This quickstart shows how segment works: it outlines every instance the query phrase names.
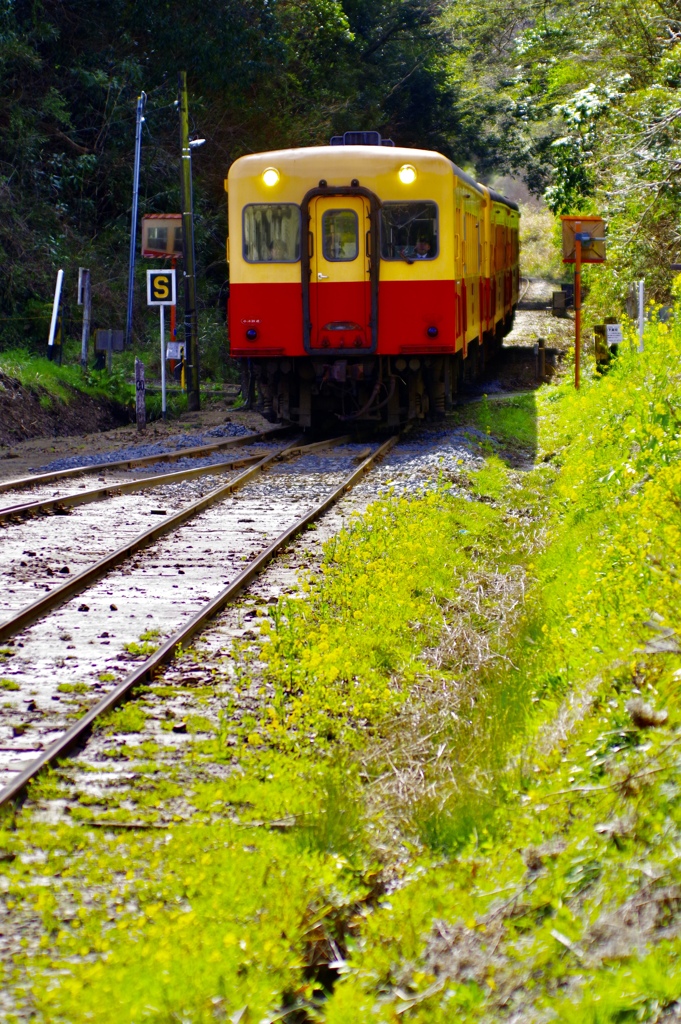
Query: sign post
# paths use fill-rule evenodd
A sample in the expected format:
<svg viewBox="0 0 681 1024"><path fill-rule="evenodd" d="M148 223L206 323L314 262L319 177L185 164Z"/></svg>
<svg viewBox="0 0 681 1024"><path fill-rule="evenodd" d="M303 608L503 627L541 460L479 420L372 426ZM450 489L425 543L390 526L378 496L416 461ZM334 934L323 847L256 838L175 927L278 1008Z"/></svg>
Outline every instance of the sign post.
<svg viewBox="0 0 681 1024"><path fill-rule="evenodd" d="M575 388L578 389L580 385L581 334L581 279L582 245L581 222L575 222L575 275L574 284L575 290L574 295L575 317Z"/></svg>
<svg viewBox="0 0 681 1024"><path fill-rule="evenodd" d="M168 270L147 270L147 305L160 307L161 376L162 396L162 418L166 419L167 406L166 395L166 364L164 311L166 306L174 306L176 301L176 274L174 269Z"/></svg>
<svg viewBox="0 0 681 1024"><path fill-rule="evenodd" d="M575 319L575 389L580 387L581 337L581 273L582 263L603 263L605 259L605 222L600 216L562 216L563 263L575 263L575 290L574 297Z"/></svg>
<svg viewBox="0 0 681 1024"><path fill-rule="evenodd" d="M182 214L145 214L142 219L142 256L148 258L171 258L171 269L175 270L177 259L182 256L183 245L182 234ZM177 307L175 303L170 308L170 342L171 346L176 340L176 313ZM169 354L172 372L177 357Z"/></svg>

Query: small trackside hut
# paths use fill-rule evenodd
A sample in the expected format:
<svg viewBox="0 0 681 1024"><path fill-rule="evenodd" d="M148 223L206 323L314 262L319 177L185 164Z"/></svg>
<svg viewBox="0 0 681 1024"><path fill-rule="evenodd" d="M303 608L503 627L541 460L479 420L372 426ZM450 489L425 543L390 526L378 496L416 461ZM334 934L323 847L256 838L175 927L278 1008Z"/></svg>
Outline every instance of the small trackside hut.
<svg viewBox="0 0 681 1024"><path fill-rule="evenodd" d="M228 312L231 357L246 361L250 378L256 380L265 417L309 426L322 420L383 422L390 427L410 419L445 413L464 376L476 377L511 327L518 297L518 206L471 178L447 158L435 152L395 147L376 133L348 133L328 146L275 151L241 157L231 166L225 186L228 193L230 293Z"/></svg>

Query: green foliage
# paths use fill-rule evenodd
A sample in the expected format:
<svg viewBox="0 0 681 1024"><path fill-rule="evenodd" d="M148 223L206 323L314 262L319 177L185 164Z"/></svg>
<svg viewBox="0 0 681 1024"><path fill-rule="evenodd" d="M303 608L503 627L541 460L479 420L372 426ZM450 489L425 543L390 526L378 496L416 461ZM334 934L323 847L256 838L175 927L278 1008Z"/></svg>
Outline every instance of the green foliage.
<svg viewBox="0 0 681 1024"><path fill-rule="evenodd" d="M681 834L679 679L681 675L681 593L678 575L681 429L679 423L681 320L678 315L670 325L654 323L646 333L644 356L626 341L616 366L605 380L588 379L578 393L569 382L541 394L539 408L540 445L562 464L554 485L547 548L531 568L536 581L524 626L509 651L534 710L534 736L496 771L503 797L491 806L480 786L480 760L471 763L459 798L420 809L424 836L434 850L460 850L457 858L435 866L426 860L423 874L391 896L389 904L364 922L359 948L324 1017L328 1024L347 1024L364 1015L386 1024L396 1016L422 1024L511 1018L604 1022L660 1019L678 1000L678 958L681 951L676 934L679 905L665 902L680 882L677 849ZM651 909L646 920L636 915L643 904Z"/></svg>
<svg viewBox="0 0 681 1024"><path fill-rule="evenodd" d="M608 265L586 274L600 308L612 314L623 301L630 281L645 276L650 292L660 301L668 299L672 264L678 256L679 179L675 169L681 141L678 116L681 51L678 30L681 9L677 0L664 5L648 0L633 6L624 0L595 5L588 0L556 0L539 8L534 2L470 3L455 0L445 17L456 31L451 60L452 74L464 84L460 105L477 125L479 140L473 161L481 174L512 170L523 177L534 194L542 195L554 213L601 213L609 223ZM546 259L542 277L556 268L555 255Z"/></svg>
<svg viewBox="0 0 681 1024"><path fill-rule="evenodd" d="M555 237L555 219L547 208L536 209L521 202L520 243L521 273L524 277L544 279L557 283L564 279L566 269L562 263Z"/></svg>
<svg viewBox="0 0 681 1024"><path fill-rule="evenodd" d="M5 272L0 283L0 347L42 348L47 336L56 269L65 268L63 322L65 337L76 338L80 329L80 312L75 305L76 267L91 268L95 326L122 328L126 301L130 204L136 100L142 88L148 94L140 182L140 213L178 212L181 207L175 69L188 68L192 130L209 140L193 161L202 368L208 378L224 380L227 275L223 249L227 232L223 182L231 162L244 153L294 145L327 144L330 135L356 127L376 127L399 142L454 151L457 136L467 135L456 105L457 90L444 61L448 38L439 20L446 3L426 0L339 0L217 1L197 12L185 6L152 0L141 10L121 0L94 7L80 0L63 7L39 0L33 5L6 3L0 12L0 96L6 116L0 129L0 255ZM146 309L143 290L145 261L140 262L135 293L135 336L144 358L156 358L158 313Z"/></svg>

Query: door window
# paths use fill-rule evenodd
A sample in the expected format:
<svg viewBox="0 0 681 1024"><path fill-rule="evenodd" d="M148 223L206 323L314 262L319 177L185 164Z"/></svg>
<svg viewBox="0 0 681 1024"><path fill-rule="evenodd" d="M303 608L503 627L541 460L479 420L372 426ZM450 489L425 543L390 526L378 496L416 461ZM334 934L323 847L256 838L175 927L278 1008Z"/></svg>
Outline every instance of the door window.
<svg viewBox="0 0 681 1024"><path fill-rule="evenodd" d="M243 214L243 254L246 261L251 263L270 262L297 262L300 258L301 214L300 208L295 204L252 204L245 206Z"/></svg>
<svg viewBox="0 0 681 1024"><path fill-rule="evenodd" d="M358 218L356 212L350 209L332 209L324 212L322 218L323 255L326 260L332 262L346 262L355 260L358 255Z"/></svg>
<svg viewBox="0 0 681 1024"><path fill-rule="evenodd" d="M386 260L404 260L435 259L438 254L438 211L436 203L428 200L418 202L388 202L383 204L381 211L381 257Z"/></svg>

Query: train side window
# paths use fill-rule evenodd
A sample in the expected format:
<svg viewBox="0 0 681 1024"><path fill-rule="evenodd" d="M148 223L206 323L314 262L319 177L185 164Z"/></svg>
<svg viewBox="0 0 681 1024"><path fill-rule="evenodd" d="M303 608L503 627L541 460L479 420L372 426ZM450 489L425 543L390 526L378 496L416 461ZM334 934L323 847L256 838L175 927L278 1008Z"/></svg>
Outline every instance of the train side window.
<svg viewBox="0 0 681 1024"><path fill-rule="evenodd" d="M331 262L356 260L358 253L358 218L356 212L350 209L333 209L324 212L322 220L323 254L325 259Z"/></svg>
<svg viewBox="0 0 681 1024"><path fill-rule="evenodd" d="M284 263L297 262L300 258L301 218L300 208L296 204L288 203L270 204L249 204L243 208L243 257L249 263L275 262Z"/></svg>
<svg viewBox="0 0 681 1024"><path fill-rule="evenodd" d="M409 202L385 202L381 209L381 255L384 260L402 260L435 259L439 252L438 229L438 212L437 203L430 201L413 201Z"/></svg>

